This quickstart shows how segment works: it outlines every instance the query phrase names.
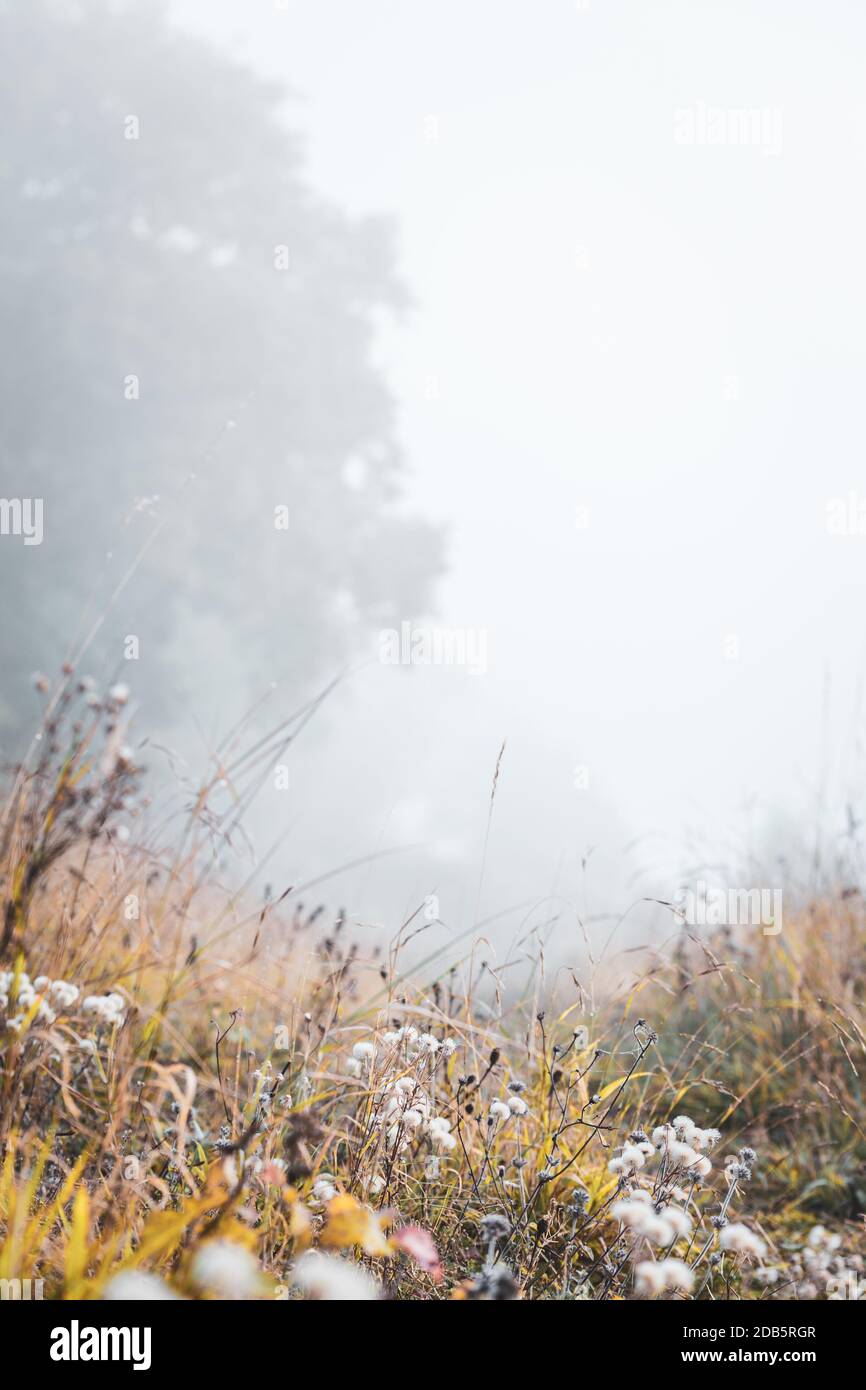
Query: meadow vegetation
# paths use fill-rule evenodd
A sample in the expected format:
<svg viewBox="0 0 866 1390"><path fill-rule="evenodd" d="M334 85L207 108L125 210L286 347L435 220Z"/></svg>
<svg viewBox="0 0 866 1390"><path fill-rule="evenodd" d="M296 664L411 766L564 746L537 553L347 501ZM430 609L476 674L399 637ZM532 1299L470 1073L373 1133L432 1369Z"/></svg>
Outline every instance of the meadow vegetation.
<svg viewBox="0 0 866 1390"><path fill-rule="evenodd" d="M531 930L503 961L479 932L442 941L420 911L384 937L357 931L297 886L265 899L251 882L234 882L225 855L243 840L243 809L309 713L243 750L240 730L216 754L203 784L182 780L173 799L149 798L146 747L132 743L125 686L101 692L69 670L46 698L45 718L25 764L8 772L0 824L0 1279L42 1281L45 1298L478 1299L813 1299L864 1294L864 984L866 917L860 893L849 888L786 914L784 932L689 929L672 915L668 942L646 946L591 943L572 922L573 953L549 957Z"/></svg>

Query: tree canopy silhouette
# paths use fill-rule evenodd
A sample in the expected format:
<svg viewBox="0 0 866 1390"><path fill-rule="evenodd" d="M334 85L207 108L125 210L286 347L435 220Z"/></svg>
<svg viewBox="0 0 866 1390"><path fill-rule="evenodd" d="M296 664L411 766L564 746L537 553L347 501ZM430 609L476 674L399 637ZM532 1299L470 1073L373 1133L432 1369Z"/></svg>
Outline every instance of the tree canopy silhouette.
<svg viewBox="0 0 866 1390"><path fill-rule="evenodd" d="M365 628L422 610L439 563L440 536L401 506L402 456L394 437L392 401L372 358L377 315L405 307L387 221L351 218L309 187L299 138L285 124L285 93L172 27L161 9L30 0L27 6L0 4L0 61L8 79L0 83L3 347L0 401L3 497L44 498L44 539L38 547L10 534L0 538L0 571L4 600L0 655L5 675L0 720L4 744L20 723L31 671L58 666L89 607L92 618L146 545L146 553L101 628L87 663L120 664L130 633L141 645L133 682L156 711L184 695L184 671L222 646L252 688L274 679L302 688L339 665Z"/></svg>

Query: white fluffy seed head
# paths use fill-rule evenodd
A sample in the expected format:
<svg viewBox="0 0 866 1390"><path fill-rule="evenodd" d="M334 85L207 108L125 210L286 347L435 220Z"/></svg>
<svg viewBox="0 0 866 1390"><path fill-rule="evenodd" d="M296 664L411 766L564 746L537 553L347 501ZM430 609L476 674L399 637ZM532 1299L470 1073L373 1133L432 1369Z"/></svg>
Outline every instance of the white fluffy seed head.
<svg viewBox="0 0 866 1390"><path fill-rule="evenodd" d="M767 1248L762 1238L741 1223L730 1223L721 1230L719 1241L720 1247L724 1250L745 1255L751 1258L761 1259L765 1256Z"/></svg>
<svg viewBox="0 0 866 1390"><path fill-rule="evenodd" d="M324 1301L372 1301L379 1297L379 1288L370 1275L360 1267L338 1256L326 1254L318 1250L311 1250L304 1253L295 1263L291 1275L293 1284L309 1298Z"/></svg>
<svg viewBox="0 0 866 1390"><path fill-rule="evenodd" d="M688 1214L678 1207L666 1207L661 1215L673 1229L678 1238L687 1237L691 1234L692 1222Z"/></svg>
<svg viewBox="0 0 866 1390"><path fill-rule="evenodd" d="M238 1244L225 1240L211 1240L196 1252L190 1267L191 1280L202 1290L226 1299L242 1299L253 1296L261 1288L261 1271L258 1262L249 1250Z"/></svg>
<svg viewBox="0 0 866 1390"><path fill-rule="evenodd" d="M163 1301L176 1300L180 1297L160 1278L155 1274L134 1270L120 1271L107 1282L102 1294L103 1301Z"/></svg>
<svg viewBox="0 0 866 1390"><path fill-rule="evenodd" d="M670 1258L659 1261L643 1261L637 1265L635 1273L635 1290L641 1296L651 1296L670 1290L690 1291L694 1282L694 1276L690 1268L680 1259Z"/></svg>

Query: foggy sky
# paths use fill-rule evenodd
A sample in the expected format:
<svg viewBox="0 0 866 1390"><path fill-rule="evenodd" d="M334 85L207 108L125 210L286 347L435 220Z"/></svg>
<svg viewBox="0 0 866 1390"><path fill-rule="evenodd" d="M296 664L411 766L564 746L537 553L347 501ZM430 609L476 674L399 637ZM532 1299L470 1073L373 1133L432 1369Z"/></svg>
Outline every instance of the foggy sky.
<svg viewBox="0 0 866 1390"><path fill-rule="evenodd" d="M290 805L268 790L259 812L261 841L287 830L275 878L312 875L382 848L421 843L429 847L349 874L340 883L354 916L384 921L440 890L442 918L457 931L473 917L549 898L595 912L616 911L647 887L670 890L681 867L781 845L791 828L810 841L818 815L828 844L847 797L861 804L864 536L829 532L828 503L866 490L860 386L862 367L866 16L856 4L632 2L358 0L172 0L177 21L294 89L286 120L305 137L312 183L351 212L393 215L412 313L382 328L378 354L398 403L398 432L410 465L406 506L449 526L449 568L431 624L486 631L489 669L393 669L371 660L336 696L294 759ZM735 143L728 113L762 113L758 143ZM502 741L507 739L483 872L491 778ZM211 701L212 730L230 715L230 695ZM703 122L715 110L721 139L710 144ZM693 123L693 143L677 141L685 112Z"/></svg>

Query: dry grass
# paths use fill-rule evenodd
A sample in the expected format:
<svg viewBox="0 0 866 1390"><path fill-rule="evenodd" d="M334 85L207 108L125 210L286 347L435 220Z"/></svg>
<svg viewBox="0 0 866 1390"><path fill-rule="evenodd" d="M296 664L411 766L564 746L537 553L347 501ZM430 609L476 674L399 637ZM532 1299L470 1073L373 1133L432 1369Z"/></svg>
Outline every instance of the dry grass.
<svg viewBox="0 0 866 1390"><path fill-rule="evenodd" d="M123 747L125 691L96 698L66 673L26 766L11 777L0 823L2 946L0 953L0 1279L43 1279L45 1297L155 1296L629 1299L633 1297L836 1297L859 1282L863 1251L866 922L858 894L811 906L777 937L719 932L700 939L673 923L667 948L626 952L602 966L587 950L578 971L550 972L540 954L521 973L483 965L471 944L463 960L418 956L419 915L379 954L349 940L349 929L289 894L279 903L251 908L250 889L221 890L213 866L220 847L237 839L244 805L304 717L244 755L229 741L204 786L186 788L184 819L146 803L135 756Z"/></svg>

